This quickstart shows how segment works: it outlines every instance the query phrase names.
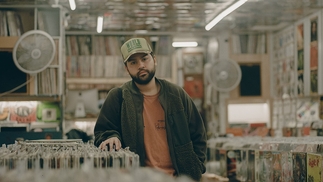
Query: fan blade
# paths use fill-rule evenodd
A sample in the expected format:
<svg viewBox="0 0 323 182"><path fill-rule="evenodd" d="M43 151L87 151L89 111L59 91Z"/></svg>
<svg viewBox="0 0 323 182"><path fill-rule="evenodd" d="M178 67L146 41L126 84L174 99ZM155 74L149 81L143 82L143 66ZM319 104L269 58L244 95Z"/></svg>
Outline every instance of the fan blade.
<svg viewBox="0 0 323 182"><path fill-rule="evenodd" d="M33 37L32 36L28 36L23 39L21 41L19 46L22 46L27 52L27 50L31 50L35 48L35 44L33 40Z"/></svg>
<svg viewBox="0 0 323 182"><path fill-rule="evenodd" d="M19 65L20 64L24 64L29 61L30 61L31 57L30 58L30 54L23 52L21 52L21 53L17 51L17 56Z"/></svg>
<svg viewBox="0 0 323 182"><path fill-rule="evenodd" d="M30 58L30 54L26 53L23 53L20 55L19 56L17 51L17 61L20 67L22 67L24 69L28 69L30 64L32 61L31 56Z"/></svg>

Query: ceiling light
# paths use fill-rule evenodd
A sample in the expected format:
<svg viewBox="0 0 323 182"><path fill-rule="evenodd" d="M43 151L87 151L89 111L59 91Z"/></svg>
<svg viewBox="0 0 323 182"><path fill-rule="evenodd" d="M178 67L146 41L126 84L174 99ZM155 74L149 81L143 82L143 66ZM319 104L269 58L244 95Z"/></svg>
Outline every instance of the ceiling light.
<svg viewBox="0 0 323 182"><path fill-rule="evenodd" d="M197 47L198 45L198 43L196 42L173 42L172 45L174 47Z"/></svg>
<svg viewBox="0 0 323 182"><path fill-rule="evenodd" d="M69 3L71 10L75 10L76 8L75 0L69 0Z"/></svg>
<svg viewBox="0 0 323 182"><path fill-rule="evenodd" d="M135 33L138 34L147 34L149 32L146 30L135 30Z"/></svg>
<svg viewBox="0 0 323 182"><path fill-rule="evenodd" d="M235 3L228 8L226 9L215 17L212 21L205 26L205 29L208 31L212 28L225 17L231 13L242 5L247 1L249 0L239 0L239 1Z"/></svg>
<svg viewBox="0 0 323 182"><path fill-rule="evenodd" d="M103 28L103 16L98 16L97 21L97 32L100 33L102 32Z"/></svg>
<svg viewBox="0 0 323 182"><path fill-rule="evenodd" d="M147 20L146 22L145 20L145 24L151 24L155 22L151 20Z"/></svg>

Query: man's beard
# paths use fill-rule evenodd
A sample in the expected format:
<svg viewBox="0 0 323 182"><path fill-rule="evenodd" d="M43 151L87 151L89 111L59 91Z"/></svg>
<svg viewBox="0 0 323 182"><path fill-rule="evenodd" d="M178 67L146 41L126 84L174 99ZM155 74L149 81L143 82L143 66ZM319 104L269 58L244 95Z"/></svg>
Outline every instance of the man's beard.
<svg viewBox="0 0 323 182"><path fill-rule="evenodd" d="M155 76L155 72L156 70L154 67L154 69L150 71L148 70L144 70L147 72L148 76L147 75L144 77L140 77L138 72L137 75L131 75L130 73L130 75L134 82L138 83L136 84L144 85L148 84L153 78Z"/></svg>

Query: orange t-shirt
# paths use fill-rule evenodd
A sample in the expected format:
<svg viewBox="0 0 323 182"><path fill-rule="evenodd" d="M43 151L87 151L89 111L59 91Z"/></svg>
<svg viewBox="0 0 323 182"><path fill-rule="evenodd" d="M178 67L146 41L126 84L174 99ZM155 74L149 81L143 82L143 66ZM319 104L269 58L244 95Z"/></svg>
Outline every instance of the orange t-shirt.
<svg viewBox="0 0 323 182"><path fill-rule="evenodd" d="M144 140L146 155L145 161L146 165L160 170L170 175L174 175L175 171L173 167L170 155L167 138L166 133L165 120L164 111L158 99L158 94L150 96L144 95L144 108L143 112L144 128Z"/></svg>

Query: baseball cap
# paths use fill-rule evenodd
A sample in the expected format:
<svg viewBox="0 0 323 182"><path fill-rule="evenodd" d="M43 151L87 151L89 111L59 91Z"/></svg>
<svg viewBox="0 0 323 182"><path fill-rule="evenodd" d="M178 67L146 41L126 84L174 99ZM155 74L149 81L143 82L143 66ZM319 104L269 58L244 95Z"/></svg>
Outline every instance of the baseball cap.
<svg viewBox="0 0 323 182"><path fill-rule="evenodd" d="M136 53L146 53L148 54L152 52L152 50L150 46L146 40L147 39L141 38L132 38L127 41L121 46L121 51L123 58L124 62L126 62L130 56Z"/></svg>

